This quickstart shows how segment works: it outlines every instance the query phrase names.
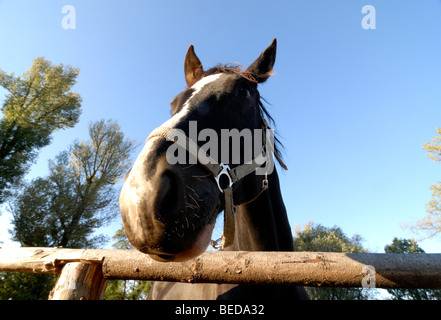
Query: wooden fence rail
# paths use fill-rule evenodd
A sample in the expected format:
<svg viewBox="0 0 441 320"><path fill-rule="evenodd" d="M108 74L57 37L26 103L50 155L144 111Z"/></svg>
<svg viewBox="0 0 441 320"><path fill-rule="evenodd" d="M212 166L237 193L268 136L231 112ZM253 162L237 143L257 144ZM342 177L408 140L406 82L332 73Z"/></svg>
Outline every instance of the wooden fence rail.
<svg viewBox="0 0 441 320"><path fill-rule="evenodd" d="M133 250L69 249L59 248L19 248L15 249L0 249L0 271L17 272L48 273L61 274L51 294L51 299L98 299L102 297L107 279L163 280L193 283L221 283L270 284L304 286L406 288L441 289L441 254L387 254L353 253L301 252L230 252L226 251L214 252L207 252L196 258L186 262L157 262L146 255Z"/></svg>

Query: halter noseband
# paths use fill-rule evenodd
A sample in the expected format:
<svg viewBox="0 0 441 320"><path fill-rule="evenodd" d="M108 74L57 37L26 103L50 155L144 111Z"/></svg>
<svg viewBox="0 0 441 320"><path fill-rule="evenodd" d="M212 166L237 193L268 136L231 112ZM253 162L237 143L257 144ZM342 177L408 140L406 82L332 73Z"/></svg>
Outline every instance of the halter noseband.
<svg viewBox="0 0 441 320"><path fill-rule="evenodd" d="M262 118L262 126L263 144L262 153L255 158L248 162L231 169L228 165L221 163L219 164L192 140L187 137L181 130L167 127L159 127L153 130L145 142L154 137L160 137L177 144L198 160L198 164L204 166L213 176L221 193L223 193L225 201L224 218L224 228L222 237L214 241L212 240L210 244L214 249L224 248L232 245L234 240L235 232L235 219L236 207L233 201L233 185L265 164L266 167L268 161L272 161L272 153L285 170L287 166L284 164L275 150L271 140L265 133L269 127L267 121ZM264 191L268 188L268 184L267 173L265 173L260 190L257 195L250 200L241 204L251 203ZM224 189L221 185L220 180L221 176L226 176L228 180L228 184ZM203 152L208 162L203 164L198 157L199 152ZM270 147L270 150L266 150L266 141Z"/></svg>

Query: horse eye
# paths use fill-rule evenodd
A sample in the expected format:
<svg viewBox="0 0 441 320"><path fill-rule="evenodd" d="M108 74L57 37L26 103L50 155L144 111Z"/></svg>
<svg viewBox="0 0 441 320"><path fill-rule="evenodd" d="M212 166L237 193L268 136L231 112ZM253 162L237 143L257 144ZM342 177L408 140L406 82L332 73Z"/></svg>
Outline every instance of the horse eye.
<svg viewBox="0 0 441 320"><path fill-rule="evenodd" d="M251 93L250 89L243 87L241 87L238 92L238 95L244 98L249 99L251 98Z"/></svg>

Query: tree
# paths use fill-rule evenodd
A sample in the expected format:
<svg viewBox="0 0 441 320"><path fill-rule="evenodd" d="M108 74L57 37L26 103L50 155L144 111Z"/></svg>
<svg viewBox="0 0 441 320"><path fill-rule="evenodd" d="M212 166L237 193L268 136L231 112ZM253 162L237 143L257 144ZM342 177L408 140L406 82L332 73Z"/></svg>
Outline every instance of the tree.
<svg viewBox="0 0 441 320"><path fill-rule="evenodd" d="M413 239L399 239L396 237L394 237L392 244L388 245L387 244L384 248L385 253L426 253L423 249L418 246L417 242Z"/></svg>
<svg viewBox="0 0 441 320"><path fill-rule="evenodd" d="M56 281L56 275L50 274L14 273L16 272L0 272L0 300L47 300L50 292Z"/></svg>
<svg viewBox="0 0 441 320"><path fill-rule="evenodd" d="M340 227L335 226L330 229L319 224L315 225L310 221L301 231L297 225L296 230L296 235L294 238L294 251L331 252L368 252L361 245L362 239L358 234L349 239L343 232ZM369 298L371 296L367 291L360 288L333 288L307 287L306 289L311 299L316 300L360 300Z"/></svg>
<svg viewBox="0 0 441 320"><path fill-rule="evenodd" d="M90 125L90 142L76 142L66 151L60 153L55 159L49 163L49 173L47 177L35 179L28 183L23 183L24 187L9 204L9 208L13 215L12 222L14 226L11 232L15 241L19 241L22 246L59 246L75 248L88 248L104 244L105 236L91 236L95 230L111 221L118 212L117 207L117 193L115 189L116 182L127 172L131 162L130 156L135 147L135 142L125 138L117 122L101 120ZM52 275L5 273L0 273L0 299L46 299L55 282L56 278Z"/></svg>
<svg viewBox="0 0 441 320"><path fill-rule="evenodd" d="M368 252L361 246L362 239L360 235L355 235L350 239L344 234L340 227L335 226L330 228L322 226L321 224L315 224L312 222L308 222L302 230L296 225L296 236L294 239L294 245L295 251L311 251L334 252Z"/></svg>
<svg viewBox="0 0 441 320"><path fill-rule="evenodd" d="M127 280L108 280L107 286L104 297L104 300L145 300L150 289L153 281ZM112 239L118 241L112 245L116 249L132 249L132 248L122 228L116 232Z"/></svg>
<svg viewBox="0 0 441 320"><path fill-rule="evenodd" d="M51 140L51 136L54 131L72 127L77 123L80 115L81 99L78 93L71 91L80 70L68 66L54 65L43 58L38 58L33 61L32 67L20 77L9 74L0 69L0 85L8 92L3 103L2 110L3 116L0 120L0 203L4 202L10 188L27 172L31 164L36 157L39 149L49 144Z"/></svg>
<svg viewBox="0 0 441 320"><path fill-rule="evenodd" d="M88 248L102 245L105 237L99 236L92 237L93 231L109 223L118 214L117 205L118 196L114 186L117 182L128 170L131 164L130 156L135 147L135 143L124 136L116 122L102 120L90 125L89 135L90 141L75 142L68 150L60 153L55 159L49 163L49 175L44 178L38 178L25 185L23 189L9 205L13 217L12 222L15 227L11 231L14 240L19 242L24 246L60 246L74 248Z"/></svg>
<svg viewBox="0 0 441 320"><path fill-rule="evenodd" d="M441 290L417 289L387 289L388 293L392 295L394 300L441 300ZM413 239L399 239L395 237L391 245L386 245L384 249L386 253L396 253L415 254L424 253L424 250L418 246L417 242Z"/></svg>
<svg viewBox="0 0 441 320"><path fill-rule="evenodd" d="M419 220L417 220L414 226L409 226L408 228L418 233L421 232L426 234L425 238L429 238L435 236L441 232L441 182L436 183L438 184L434 184L429 187L432 191L432 200L427 203L426 208L427 216ZM427 151L427 155L430 159L439 163L441 162L441 136L433 137L430 142L423 144L423 148ZM441 128L437 127L436 129L438 134L441 135Z"/></svg>

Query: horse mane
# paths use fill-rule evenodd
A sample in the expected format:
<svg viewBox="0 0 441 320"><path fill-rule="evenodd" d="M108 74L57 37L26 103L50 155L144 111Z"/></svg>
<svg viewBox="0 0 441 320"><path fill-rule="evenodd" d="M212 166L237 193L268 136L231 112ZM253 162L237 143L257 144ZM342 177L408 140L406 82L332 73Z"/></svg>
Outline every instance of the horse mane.
<svg viewBox="0 0 441 320"><path fill-rule="evenodd" d="M202 75L204 77L211 75L220 73L224 73L235 74L240 76L253 83L257 84L258 82L255 76L250 72L244 69L242 65L238 63L229 63L231 64L226 64L224 65L218 64L208 70L203 72Z"/></svg>

